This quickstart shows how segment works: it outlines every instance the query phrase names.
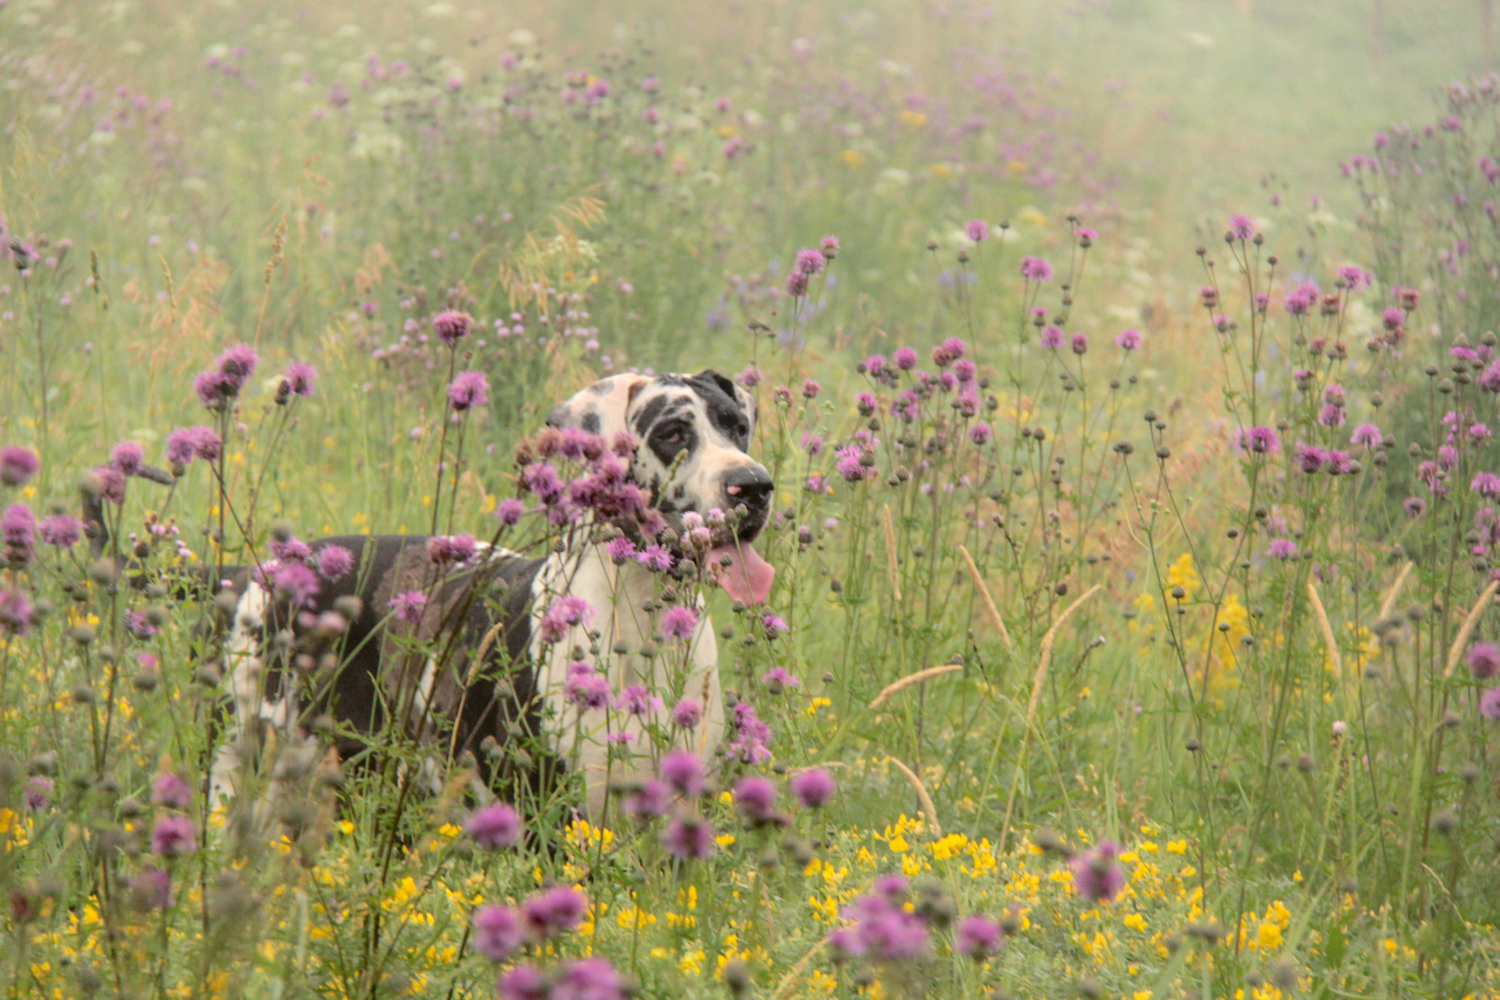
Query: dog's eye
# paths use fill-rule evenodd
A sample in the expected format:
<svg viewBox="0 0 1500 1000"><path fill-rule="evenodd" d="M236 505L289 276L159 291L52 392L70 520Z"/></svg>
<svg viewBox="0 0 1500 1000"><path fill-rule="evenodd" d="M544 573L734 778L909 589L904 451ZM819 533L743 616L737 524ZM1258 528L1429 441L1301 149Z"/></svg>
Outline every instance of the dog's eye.
<svg viewBox="0 0 1500 1000"><path fill-rule="evenodd" d="M677 427L671 427L663 430L659 438L662 444L670 446L677 446L683 444L686 439L686 435L685 430L679 426Z"/></svg>

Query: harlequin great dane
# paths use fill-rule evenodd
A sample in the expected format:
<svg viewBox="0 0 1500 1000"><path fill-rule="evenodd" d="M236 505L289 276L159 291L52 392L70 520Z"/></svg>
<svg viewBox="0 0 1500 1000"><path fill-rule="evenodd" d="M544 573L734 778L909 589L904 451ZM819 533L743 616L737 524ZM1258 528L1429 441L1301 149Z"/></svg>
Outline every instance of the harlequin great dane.
<svg viewBox="0 0 1500 1000"><path fill-rule="evenodd" d="M449 540L424 536L342 536L308 543L296 554L310 564L332 545L352 553L354 569L293 609L262 572L239 571L223 585L237 597L224 652L224 682L234 698L231 731L213 763L210 802L233 796L248 750L269 727L282 745L312 746L309 729L324 728L345 760L366 750L376 734L397 725L425 752L430 781L439 782L443 765L470 751L491 787L506 796L505 781L547 784L558 768L583 768L587 816L601 817L609 782L644 768L634 755L653 725L710 763L725 728L715 633L691 579L665 581L688 593L699 616L685 647L669 657L650 612L665 579L634 560L611 558L597 523L572 530L542 559L484 545L457 570L436 570L433 550ZM593 383L553 410L548 426L616 441L630 432L629 475L665 525L668 543L696 527L712 532L701 565L733 600L748 605L766 600L775 572L751 544L766 524L774 486L766 468L748 455L758 412L753 398L722 375L706 370L696 375L618 375ZM591 661L614 695L638 686L670 707L683 696L700 702L703 719L691 729L639 714L609 712L568 692L579 659ZM415 591L429 596L420 608L393 606ZM572 621L550 616L559 607L573 608Z"/></svg>

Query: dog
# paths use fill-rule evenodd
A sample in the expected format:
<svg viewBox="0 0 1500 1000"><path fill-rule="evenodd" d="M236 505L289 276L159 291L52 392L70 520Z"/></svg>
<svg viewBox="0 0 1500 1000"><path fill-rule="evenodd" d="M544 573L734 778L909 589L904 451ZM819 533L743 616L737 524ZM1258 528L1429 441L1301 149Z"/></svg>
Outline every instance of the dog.
<svg viewBox="0 0 1500 1000"><path fill-rule="evenodd" d="M423 752L429 785L440 789L445 765L472 753L486 787L504 796L542 794L570 766L583 770L584 815L600 823L611 783L645 777L651 728L711 764L726 727L715 632L695 589L610 554L598 521L567 533L550 554L535 558L479 542L459 566L436 566L435 551L454 544L448 536L339 536L307 543L295 553L309 563L333 546L349 552L355 568L310 596L287 597L261 570L240 569L221 582L234 603L222 657L223 682L232 698L228 732L210 770L210 804L231 801L249 751L269 728L280 745L311 747L320 728L345 760L367 751L376 735L395 725ZM583 432L616 445L665 539L697 538L703 569L734 600L747 606L765 601L775 572L752 546L768 519L775 484L766 468L748 454L758 417L755 399L720 373L708 370L692 375L614 375L589 385L553 410L546 423L560 433ZM605 680L612 695L644 686L647 698L691 698L702 707L701 721L689 729L656 715L612 712L569 692L581 658ZM664 580L691 593L698 621L684 644L668 656L650 611ZM428 597L417 609L402 594ZM679 542L678 558L693 559Z"/></svg>

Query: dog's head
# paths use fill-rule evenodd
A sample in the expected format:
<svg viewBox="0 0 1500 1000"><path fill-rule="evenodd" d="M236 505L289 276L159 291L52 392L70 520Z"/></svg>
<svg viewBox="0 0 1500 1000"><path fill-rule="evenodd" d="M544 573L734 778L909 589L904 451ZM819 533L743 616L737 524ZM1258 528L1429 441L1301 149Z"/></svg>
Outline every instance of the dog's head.
<svg viewBox="0 0 1500 1000"><path fill-rule="evenodd" d="M679 534L701 517L714 534L707 562L730 597L748 604L764 601L775 572L755 551L752 544L769 517L774 484L766 468L747 454L757 417L755 399L724 376L709 369L694 375L615 375L588 386L554 409L546 423L555 428L576 428L611 439L627 430L637 441L631 472L637 484L649 492L650 502Z"/></svg>

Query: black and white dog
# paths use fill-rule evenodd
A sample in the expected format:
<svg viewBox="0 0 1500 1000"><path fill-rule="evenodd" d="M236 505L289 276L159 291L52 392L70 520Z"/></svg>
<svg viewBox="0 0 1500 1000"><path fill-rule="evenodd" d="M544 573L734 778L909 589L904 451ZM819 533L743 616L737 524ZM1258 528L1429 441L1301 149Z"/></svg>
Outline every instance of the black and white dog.
<svg viewBox="0 0 1500 1000"><path fill-rule="evenodd" d="M322 726L344 758L363 752L374 735L396 725L423 749L432 783L439 783L445 766L468 750L501 796L509 780L545 781L558 765L583 768L587 816L601 816L609 783L644 771L648 727L664 732L711 764L725 721L714 632L691 580L678 587L698 616L692 634L666 654L656 614L663 578L635 561L611 559L599 530L574 531L549 555L538 559L485 545L459 569L436 567L428 536L344 536L308 543L308 560L332 545L351 552L355 568L294 608L257 574L242 570L224 582L236 601L224 650L223 679L233 698L231 730L212 766L210 802L232 798L256 735L273 728L280 746L315 746L311 730ZM754 398L714 371L692 375L616 375L588 386L554 410L547 424L616 440L626 430L635 437L629 475L677 539L698 530L700 565L733 599L748 605L765 600L775 572L751 545L767 521L774 486L767 469L748 455L757 417ZM693 728L669 725L644 713L615 712L569 689L581 658L588 661L596 691L606 684L614 697L630 687L671 704L685 696L699 702L703 717ZM541 617L561 604L578 609L562 627ZM528 775L505 774L492 761L527 760ZM393 611L393 599L417 592L425 601ZM508 755L503 749L519 745L528 752Z"/></svg>

